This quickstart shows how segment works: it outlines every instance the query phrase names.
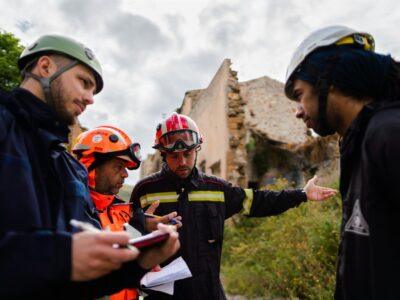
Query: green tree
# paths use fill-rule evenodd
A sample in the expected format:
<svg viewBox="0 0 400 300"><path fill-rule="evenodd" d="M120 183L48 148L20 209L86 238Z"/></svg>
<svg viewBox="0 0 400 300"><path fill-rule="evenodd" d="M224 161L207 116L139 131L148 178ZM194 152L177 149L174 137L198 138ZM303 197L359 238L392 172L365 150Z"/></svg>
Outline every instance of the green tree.
<svg viewBox="0 0 400 300"><path fill-rule="evenodd" d="M5 31L0 29L0 89L5 90L10 90L19 85L21 79L17 64L18 59L23 49L23 47L20 43L19 39L15 37L12 33L5 32Z"/></svg>

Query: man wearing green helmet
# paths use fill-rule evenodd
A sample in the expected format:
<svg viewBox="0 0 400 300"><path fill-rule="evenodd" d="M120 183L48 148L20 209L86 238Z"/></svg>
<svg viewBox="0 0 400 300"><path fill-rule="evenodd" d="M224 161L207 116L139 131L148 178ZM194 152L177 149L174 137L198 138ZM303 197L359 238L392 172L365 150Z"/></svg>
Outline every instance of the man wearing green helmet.
<svg viewBox="0 0 400 300"><path fill-rule="evenodd" d="M287 97L299 103L296 116L304 121L308 127L323 136L336 133L340 135L340 190L343 201L342 212L342 222L338 257L335 299L400 299L400 291L398 283L400 264L400 232L398 222L400 211L400 193L397 187L400 181L400 64L389 55L374 53L374 40L370 34L343 26L330 26L311 33L297 48L287 70L285 89Z"/></svg>
<svg viewBox="0 0 400 300"><path fill-rule="evenodd" d="M26 298L57 299L92 299L115 292L123 288L138 286L140 279L145 272L174 254L179 246L177 232L167 227L161 228L170 234L170 238L161 248L148 250L141 255L136 248L114 247L127 245L130 236L122 232L80 232L69 224L72 219L88 222L100 229L98 214L90 198L85 167L69 154L61 144L68 142L69 127L85 109L87 105L94 104L93 96L103 88L101 67L91 50L78 42L62 36L48 35L40 38L23 52L18 63L23 77L21 86L10 92L0 91L0 290L1 298L14 299Z"/></svg>
<svg viewBox="0 0 400 300"><path fill-rule="evenodd" d="M69 125L73 124L77 116L84 111L87 105L93 104L93 95L101 91L103 87L102 70L99 62L92 51L83 45L71 39L55 35L47 35L42 37L24 50L18 62L18 65L24 78L22 85L33 89L55 112L60 119ZM71 95L71 90L69 87L73 82L68 81L73 75L78 79L77 85L80 85L80 89ZM63 81L69 84L64 84L61 91L61 86ZM52 69L56 69L51 75ZM33 72L35 66L37 71ZM38 69L42 66L43 70ZM74 72L77 74L70 74Z"/></svg>

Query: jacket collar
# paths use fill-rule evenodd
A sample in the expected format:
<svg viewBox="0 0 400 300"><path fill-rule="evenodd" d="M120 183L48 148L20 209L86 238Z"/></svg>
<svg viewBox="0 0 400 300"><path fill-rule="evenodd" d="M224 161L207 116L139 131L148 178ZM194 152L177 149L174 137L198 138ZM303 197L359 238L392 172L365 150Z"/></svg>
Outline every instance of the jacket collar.
<svg viewBox="0 0 400 300"><path fill-rule="evenodd" d="M354 169L356 165L361 157L360 152L364 137L370 120L378 111L400 107L400 103L388 102L371 102L363 107L363 108L353 121L340 142L340 162L341 166L340 187L341 193L344 198L347 193L348 185Z"/></svg>
<svg viewBox="0 0 400 300"><path fill-rule="evenodd" d="M370 120L378 111L395 108L400 108L400 102L382 102L374 101L364 106L363 108L353 121L350 126L341 140L340 145L340 151L342 155L345 154L352 153L360 147Z"/></svg>
<svg viewBox="0 0 400 300"><path fill-rule="evenodd" d="M362 109L350 125L340 142L340 150L342 154L353 148L359 144L356 140L362 139L367 125L372 115L373 115L377 108L375 105L367 104Z"/></svg>
<svg viewBox="0 0 400 300"><path fill-rule="evenodd" d="M27 125L33 128L38 128L39 134L43 135L48 145L55 143L67 143L68 141L69 128L66 124L58 120L55 114L49 106L27 90L22 88L17 88L12 92L15 101L12 101L13 111L18 117L24 119Z"/></svg>
<svg viewBox="0 0 400 300"><path fill-rule="evenodd" d="M115 198L115 196L113 195L108 195L102 194L92 189L90 189L90 195L92 200L95 205L95 206L98 211L103 211L107 209L113 202Z"/></svg>

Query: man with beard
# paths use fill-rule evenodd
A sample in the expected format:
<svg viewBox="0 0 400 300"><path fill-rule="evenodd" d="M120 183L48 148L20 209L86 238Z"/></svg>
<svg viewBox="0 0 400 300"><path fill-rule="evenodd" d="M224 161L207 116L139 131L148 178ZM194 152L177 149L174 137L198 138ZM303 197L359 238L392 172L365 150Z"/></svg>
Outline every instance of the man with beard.
<svg viewBox="0 0 400 300"><path fill-rule="evenodd" d="M131 200L135 208L140 207L145 208L157 201L161 202L156 211L162 215L175 211L182 217L183 226L179 229L180 239L182 247L176 256L182 256L187 263L194 277L176 282L173 297L159 293L152 293L148 299L226 299L220 280L220 266L224 227L224 221L237 213L252 217L261 217L281 214L291 208L299 205L308 200L323 200L335 193L332 189L320 187L314 184L316 177L309 181L304 189L288 190L277 192L266 190L261 191L236 187L222 179L202 173L196 167L197 154L203 141L203 137L194 121L187 116L174 113L157 126L154 148L160 151L164 161L162 170L139 181L132 192Z"/></svg>
<svg viewBox="0 0 400 300"><path fill-rule="evenodd" d="M14 299L25 298L56 299L90 299L117 291L125 287L137 286L141 277L144 273L170 256L179 248L176 232L167 227L161 228L170 234L169 240L160 248L147 251L139 255L138 249L123 247L128 244L129 237L128 233L100 232L99 217L90 198L87 183L87 171L76 159L69 155L63 145L68 142L69 127L93 100L94 94L100 92L103 86L101 66L90 49L72 39L60 36L48 35L40 38L24 50L18 62L23 78L21 86L10 92L0 92L0 292L1 298ZM94 226L91 231L79 232L69 224L71 219L89 222Z"/></svg>
<svg viewBox="0 0 400 300"><path fill-rule="evenodd" d="M400 232L398 223L400 212L400 191L396 188L400 181L400 64L390 56L374 53L374 39L370 34L342 26L331 26L313 32L302 42L295 52L288 68L285 88L286 96L299 103L296 116L303 119L307 126L322 136L338 133L340 137L340 161L341 165L340 190L343 201L341 230L335 294L335 299L400 299L400 290L398 286L400 263Z"/></svg>
<svg viewBox="0 0 400 300"><path fill-rule="evenodd" d="M113 231L121 231L125 230L125 225L130 223L132 218L139 222L145 220L144 226L151 231L156 228L156 223L167 223L174 218L180 223L176 212L172 212L162 217L155 219L144 218L141 210L134 213L132 209L132 203L126 203L117 195L124 184L124 180L128 177L128 170L135 170L139 168L141 163L140 146L138 143L133 143L127 134L123 131L115 127L103 125L82 133L78 137L76 142L73 147L73 151L77 156L78 160L88 169L88 182L91 198L99 215L100 222L103 229ZM138 293L136 289L132 288L126 288L110 296L109 300L132 300L138 298ZM152 213L155 209L157 205L153 205L146 213Z"/></svg>

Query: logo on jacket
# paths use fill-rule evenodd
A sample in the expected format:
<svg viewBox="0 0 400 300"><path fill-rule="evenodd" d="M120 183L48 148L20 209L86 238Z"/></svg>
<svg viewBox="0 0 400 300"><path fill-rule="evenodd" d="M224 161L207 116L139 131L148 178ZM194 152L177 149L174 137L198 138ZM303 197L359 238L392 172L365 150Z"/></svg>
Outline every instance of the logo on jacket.
<svg viewBox="0 0 400 300"><path fill-rule="evenodd" d="M364 217L361 210L360 201L361 200L357 199L354 205L351 217L348 221L345 226L345 231L347 232L351 232L359 235L368 236L370 235L369 228L369 226Z"/></svg>

